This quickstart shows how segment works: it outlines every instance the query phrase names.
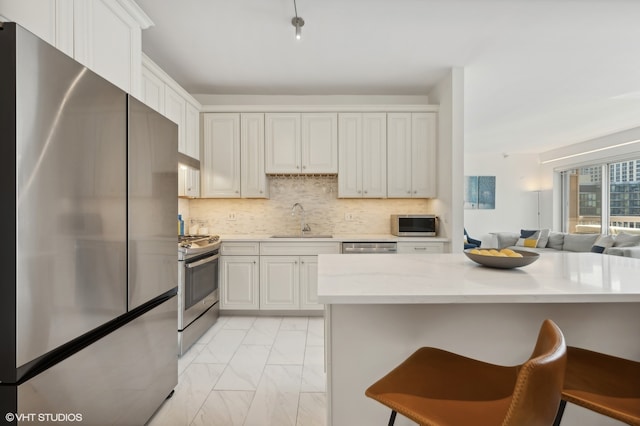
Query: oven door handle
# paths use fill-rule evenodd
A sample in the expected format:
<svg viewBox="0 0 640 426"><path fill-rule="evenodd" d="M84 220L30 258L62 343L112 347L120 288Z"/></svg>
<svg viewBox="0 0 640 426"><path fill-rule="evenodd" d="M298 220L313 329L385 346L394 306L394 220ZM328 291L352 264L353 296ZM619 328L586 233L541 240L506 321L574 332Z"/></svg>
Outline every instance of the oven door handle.
<svg viewBox="0 0 640 426"><path fill-rule="evenodd" d="M207 263L208 263L212 262L216 260L221 256L217 255L215 255L210 257L191 263L189 263L185 264L185 268L189 269L192 268L198 267Z"/></svg>

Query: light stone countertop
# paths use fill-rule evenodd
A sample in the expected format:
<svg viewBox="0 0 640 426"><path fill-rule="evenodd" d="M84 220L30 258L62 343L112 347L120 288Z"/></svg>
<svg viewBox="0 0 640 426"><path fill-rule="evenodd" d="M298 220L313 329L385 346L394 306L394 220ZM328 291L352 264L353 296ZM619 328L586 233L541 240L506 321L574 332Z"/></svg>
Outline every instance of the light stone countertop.
<svg viewBox="0 0 640 426"><path fill-rule="evenodd" d="M271 233L262 235L256 234L249 234L245 235L239 234L229 234L227 235L220 235L221 242L230 241L249 241L272 242L310 241L327 242L359 242L363 241L392 242L430 242L445 243L449 242L449 238L437 237L400 237L389 234L356 234L352 235L348 234L334 235L330 238L311 238L307 237L277 238L273 238Z"/></svg>
<svg viewBox="0 0 640 426"><path fill-rule="evenodd" d="M463 254L403 254L387 255L383 254L339 255L324 254L319 256L318 275L318 298L320 303L329 304L432 304L455 303L539 303L640 302L640 259L628 258L590 253L559 252L555 253L543 253L537 261L525 267L507 270L487 268L474 263Z"/></svg>

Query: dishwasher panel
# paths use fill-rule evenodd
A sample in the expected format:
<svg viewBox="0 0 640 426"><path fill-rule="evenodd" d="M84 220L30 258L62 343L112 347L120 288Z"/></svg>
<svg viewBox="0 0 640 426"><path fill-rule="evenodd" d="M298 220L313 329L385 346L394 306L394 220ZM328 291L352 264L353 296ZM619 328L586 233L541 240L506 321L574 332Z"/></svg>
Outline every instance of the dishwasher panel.
<svg viewBox="0 0 640 426"><path fill-rule="evenodd" d="M379 253L390 253L395 254L397 251L397 242L342 242L342 254L356 254Z"/></svg>

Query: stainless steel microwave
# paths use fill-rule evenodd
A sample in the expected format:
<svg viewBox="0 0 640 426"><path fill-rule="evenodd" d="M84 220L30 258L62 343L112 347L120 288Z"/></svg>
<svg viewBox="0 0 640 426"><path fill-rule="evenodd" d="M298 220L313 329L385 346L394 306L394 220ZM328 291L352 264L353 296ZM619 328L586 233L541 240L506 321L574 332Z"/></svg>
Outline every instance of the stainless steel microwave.
<svg viewBox="0 0 640 426"><path fill-rule="evenodd" d="M391 234L398 236L408 236L433 237L437 235L438 229L438 217L433 215L418 214L420 215L391 215Z"/></svg>

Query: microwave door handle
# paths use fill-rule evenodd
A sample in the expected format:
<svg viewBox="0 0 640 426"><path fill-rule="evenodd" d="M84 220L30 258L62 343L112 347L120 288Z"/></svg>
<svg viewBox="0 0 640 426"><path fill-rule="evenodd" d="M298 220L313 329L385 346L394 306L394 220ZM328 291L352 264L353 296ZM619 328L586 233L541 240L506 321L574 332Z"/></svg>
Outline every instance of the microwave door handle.
<svg viewBox="0 0 640 426"><path fill-rule="evenodd" d="M198 261L196 262L185 264L185 268L189 268L187 269L198 267L207 263L213 262L219 258L219 255L215 255Z"/></svg>

